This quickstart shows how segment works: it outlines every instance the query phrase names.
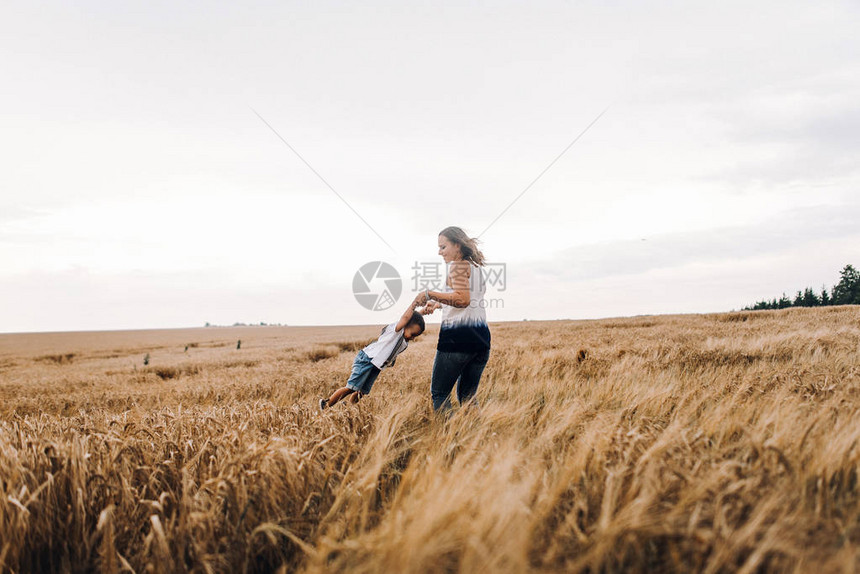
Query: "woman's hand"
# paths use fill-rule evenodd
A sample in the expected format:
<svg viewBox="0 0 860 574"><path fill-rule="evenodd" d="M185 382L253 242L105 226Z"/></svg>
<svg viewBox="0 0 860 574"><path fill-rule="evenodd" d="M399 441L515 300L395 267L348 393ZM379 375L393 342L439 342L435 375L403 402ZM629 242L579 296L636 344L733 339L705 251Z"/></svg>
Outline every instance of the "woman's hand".
<svg viewBox="0 0 860 574"><path fill-rule="evenodd" d="M420 307L425 305L429 302L428 296L428 292L429 291L425 290L418 293L415 298L413 302L413 307Z"/></svg>
<svg viewBox="0 0 860 574"><path fill-rule="evenodd" d="M429 301L423 308L421 312L422 315L427 315L431 314L442 306L439 302L435 301Z"/></svg>
<svg viewBox="0 0 860 574"><path fill-rule="evenodd" d="M428 302L427 296L427 292L426 290L419 293L409 305L395 325L395 331L399 332L410 322L414 312L420 307L425 307ZM421 309L420 314L426 314L423 309Z"/></svg>

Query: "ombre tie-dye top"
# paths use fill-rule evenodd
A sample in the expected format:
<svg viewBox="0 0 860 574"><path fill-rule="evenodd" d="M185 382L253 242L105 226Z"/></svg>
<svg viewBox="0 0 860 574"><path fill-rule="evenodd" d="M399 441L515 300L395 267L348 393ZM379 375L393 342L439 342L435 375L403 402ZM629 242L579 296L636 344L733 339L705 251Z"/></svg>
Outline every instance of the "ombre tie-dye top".
<svg viewBox="0 0 860 574"><path fill-rule="evenodd" d="M469 352L482 351L490 348L491 337L487 323L484 297L486 289L486 285L480 267L470 262L470 302L468 306L461 308L442 304L443 315L437 350L449 352ZM454 290L446 284L443 292L450 293Z"/></svg>

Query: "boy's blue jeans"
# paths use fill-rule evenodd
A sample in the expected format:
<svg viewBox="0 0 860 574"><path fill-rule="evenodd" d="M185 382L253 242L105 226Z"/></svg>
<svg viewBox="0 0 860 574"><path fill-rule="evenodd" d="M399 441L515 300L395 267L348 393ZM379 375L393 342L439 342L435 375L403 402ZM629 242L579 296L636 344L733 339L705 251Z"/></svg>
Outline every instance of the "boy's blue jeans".
<svg viewBox="0 0 860 574"><path fill-rule="evenodd" d="M380 373L380 369L375 366L367 355L363 350L359 350L354 360L352 372L346 384L347 388L365 395L369 394L376 379Z"/></svg>
<svg viewBox="0 0 860 574"><path fill-rule="evenodd" d="M489 358L490 351L487 349L482 351L472 352L459 352L437 351L434 362L431 383L431 392L434 410L442 409L447 410L451 409L450 394L456 382L458 402L462 405L474 397L477 391L481 376Z"/></svg>

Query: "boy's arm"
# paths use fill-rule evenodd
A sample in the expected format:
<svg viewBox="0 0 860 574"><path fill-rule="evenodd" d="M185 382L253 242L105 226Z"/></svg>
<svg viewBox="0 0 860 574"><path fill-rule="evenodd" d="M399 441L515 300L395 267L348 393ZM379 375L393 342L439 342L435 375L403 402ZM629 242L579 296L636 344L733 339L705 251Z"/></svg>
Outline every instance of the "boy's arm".
<svg viewBox="0 0 860 574"><path fill-rule="evenodd" d="M395 331L401 331L408 323L411 318L415 308L420 306L423 302L421 301L422 293L413 300L400 318L395 326Z"/></svg>

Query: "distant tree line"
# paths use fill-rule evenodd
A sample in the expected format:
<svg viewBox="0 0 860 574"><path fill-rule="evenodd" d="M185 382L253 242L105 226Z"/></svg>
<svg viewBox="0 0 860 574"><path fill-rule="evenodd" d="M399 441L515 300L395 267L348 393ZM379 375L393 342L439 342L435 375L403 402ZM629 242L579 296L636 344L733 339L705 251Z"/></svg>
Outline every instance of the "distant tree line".
<svg viewBox="0 0 860 574"><path fill-rule="evenodd" d="M780 298L758 301L754 305L745 307L744 310L781 309L791 307L810 307L855 304L860 304L860 272L849 264L844 267L840 273L840 281L829 291L824 286L819 293L808 287L802 291L797 291L796 295L792 298L783 293Z"/></svg>

